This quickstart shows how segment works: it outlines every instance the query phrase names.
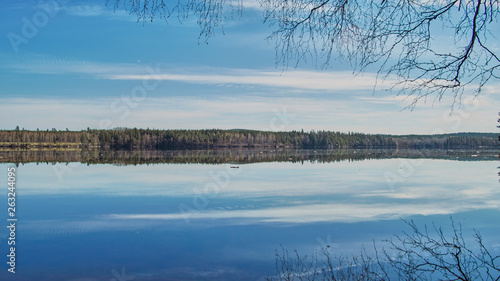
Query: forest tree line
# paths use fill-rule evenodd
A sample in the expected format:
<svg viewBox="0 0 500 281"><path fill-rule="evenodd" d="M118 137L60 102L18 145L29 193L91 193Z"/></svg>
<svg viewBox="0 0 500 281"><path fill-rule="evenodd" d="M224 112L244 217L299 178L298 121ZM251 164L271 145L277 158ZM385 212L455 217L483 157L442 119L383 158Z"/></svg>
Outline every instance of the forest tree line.
<svg viewBox="0 0 500 281"><path fill-rule="evenodd" d="M173 130L122 128L117 128L108 130L90 129L80 131L36 130L26 130L17 128L13 130L0 130L0 147L21 148L25 149L36 148L69 148L132 149L157 149L161 150L182 149L202 149L243 147L247 148L260 147L287 148L399 148L424 149L484 148L493 148L498 146L498 134L490 133L464 133L433 135L391 135L335 132L331 131L312 131L308 132L300 131L277 132L250 130L223 130L219 129L197 130Z"/></svg>

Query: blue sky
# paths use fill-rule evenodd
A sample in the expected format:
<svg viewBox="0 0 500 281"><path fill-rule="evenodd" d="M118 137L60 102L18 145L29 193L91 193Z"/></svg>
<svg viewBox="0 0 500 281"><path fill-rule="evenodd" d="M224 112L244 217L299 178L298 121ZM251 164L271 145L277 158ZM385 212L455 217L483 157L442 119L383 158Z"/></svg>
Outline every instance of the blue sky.
<svg viewBox="0 0 500 281"><path fill-rule="evenodd" d="M398 134L419 133L425 134L468 131L495 132L499 98L496 94L500 88L498 83L490 84L478 99L464 96L464 106L450 114L451 101L445 97L440 103L431 98L412 111L402 109L411 102L386 91L373 91L376 75L370 72L355 76L345 62L334 61L331 69L325 71L304 63L295 68L285 70L275 65L274 43L265 39L273 30L262 22L262 13L255 2L245 1L246 8L242 18L225 22L225 36L220 32L206 44L198 40L199 30L194 19L186 20L181 24L174 18L168 24L161 20L145 24L137 22L136 16L105 6L105 0L85 1L51 0L47 1L22 1L2 3L0 30L3 38L0 42L0 129L12 129L18 125L27 129L50 128L78 130L89 128L134 127L172 129L242 128L265 130L324 130Z"/></svg>

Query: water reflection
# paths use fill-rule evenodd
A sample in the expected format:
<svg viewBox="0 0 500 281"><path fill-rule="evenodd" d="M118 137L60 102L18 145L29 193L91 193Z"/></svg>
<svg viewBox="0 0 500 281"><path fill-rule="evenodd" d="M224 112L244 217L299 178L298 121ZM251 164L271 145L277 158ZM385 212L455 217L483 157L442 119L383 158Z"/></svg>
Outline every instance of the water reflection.
<svg viewBox="0 0 500 281"><path fill-rule="evenodd" d="M118 196L126 198L135 197L143 203L139 214L127 208L102 214L98 221L98 229L104 220L115 221L109 225L119 224L117 220L176 220L183 221L211 220L223 224L342 222L355 222L394 219L416 215L442 215L481 209L497 209L500 204L500 189L496 186L495 161L467 162L425 159L403 182L392 184L386 178L387 171L399 172L401 159L385 159L360 162L328 163L266 163L243 165L236 171L231 169L229 165L207 166L164 165L119 167L98 165L88 167L82 164L71 166L72 170L65 175L62 182L55 184L57 177L53 166L38 167L31 165L21 169L33 179L24 179L26 185L20 195L59 194L114 197ZM165 199L169 207L146 204L155 196Z"/></svg>
<svg viewBox="0 0 500 281"><path fill-rule="evenodd" d="M368 152L314 151L277 151L273 152L245 151L226 151L186 152L176 151L162 155L119 152L118 161L104 154L98 157L99 161L117 165L87 165L87 161L48 164L26 163L18 168L19 227L19 259L24 265L14 280L109 280L114 277L111 270L120 273L122 268L137 280L239 280L256 280L273 272L274 252L281 245L307 253L326 243L340 253L357 253L361 245L386 238L402 229L400 218L412 218L427 224L446 222L451 215L465 227L479 230L494 250L500 246L496 237L500 227L495 223L500 217L500 192L497 181L497 161L486 156L472 156L467 152L448 152L444 154L419 152L407 153L404 157L393 151ZM182 164L215 161L220 165ZM159 165L120 165L126 162L131 164L154 163ZM2 170L12 164L0 164ZM4 245L6 232L1 232ZM10 277L0 272L0 278Z"/></svg>
<svg viewBox="0 0 500 281"><path fill-rule="evenodd" d="M478 160L495 160L498 152L494 150L443 150L433 149L429 150L395 149L364 149L352 150L332 149L328 150L320 149L316 150L300 149L296 150L286 149L269 150L253 149L220 149L218 150L0 150L0 163L14 163L18 164L37 163L79 162L89 164L107 164L126 165L172 163L176 164L183 163L206 164L241 163L279 162L303 162L307 161L320 162L334 162L348 160L354 161L358 160L396 158L423 158L465 160L471 161Z"/></svg>

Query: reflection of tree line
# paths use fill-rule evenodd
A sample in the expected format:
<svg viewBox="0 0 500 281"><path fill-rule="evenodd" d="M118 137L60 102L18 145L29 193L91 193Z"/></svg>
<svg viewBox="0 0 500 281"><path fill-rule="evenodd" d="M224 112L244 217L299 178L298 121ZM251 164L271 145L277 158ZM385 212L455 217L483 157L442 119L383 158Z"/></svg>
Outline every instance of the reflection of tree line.
<svg viewBox="0 0 500 281"><path fill-rule="evenodd" d="M175 163L193 163L210 164L276 162L314 162L323 163L343 161L358 161L370 159L405 158L419 158L465 160L471 161L476 160L496 160L496 151L490 150L408 150L375 150L371 149L345 150L277 150L243 149L195 150L84 150L0 150L0 163L32 163L79 162L89 164L106 164L125 165Z"/></svg>

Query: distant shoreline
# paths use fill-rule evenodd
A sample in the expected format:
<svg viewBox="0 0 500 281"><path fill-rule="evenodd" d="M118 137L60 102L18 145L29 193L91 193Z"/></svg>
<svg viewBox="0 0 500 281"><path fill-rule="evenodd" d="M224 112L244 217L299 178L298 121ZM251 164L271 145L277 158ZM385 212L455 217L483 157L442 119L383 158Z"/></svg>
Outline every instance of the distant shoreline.
<svg viewBox="0 0 500 281"><path fill-rule="evenodd" d="M313 131L309 132L299 131L277 132L236 129L232 130L209 129L205 130L169 130L126 128L118 128L107 130L90 129L79 131L58 131L54 129L45 131L23 130L0 130L0 150L24 149L29 150L64 150L97 149L117 150L124 149L145 149L164 150L187 149L193 150L200 149L233 148L271 148L304 149L314 148L323 149L467 149L498 148L498 133L460 133L433 135L391 135L379 134L347 133L328 131Z"/></svg>

